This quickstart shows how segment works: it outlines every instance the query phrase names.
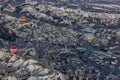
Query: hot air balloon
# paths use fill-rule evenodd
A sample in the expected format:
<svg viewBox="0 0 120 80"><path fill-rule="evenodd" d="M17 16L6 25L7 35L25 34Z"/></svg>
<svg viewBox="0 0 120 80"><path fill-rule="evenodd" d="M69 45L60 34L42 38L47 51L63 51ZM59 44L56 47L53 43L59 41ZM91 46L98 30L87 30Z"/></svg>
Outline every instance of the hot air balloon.
<svg viewBox="0 0 120 80"><path fill-rule="evenodd" d="M18 47L13 45L13 46L10 47L10 52L15 55L16 55L17 50L18 52Z"/></svg>
<svg viewBox="0 0 120 80"><path fill-rule="evenodd" d="M63 7L66 13L66 9L69 7L65 6Z"/></svg>
<svg viewBox="0 0 120 80"><path fill-rule="evenodd" d="M116 33L116 37L120 39L120 31L117 31Z"/></svg>
<svg viewBox="0 0 120 80"><path fill-rule="evenodd" d="M85 37L88 42L92 42L94 38L94 34L92 33L89 33L85 34Z"/></svg>
<svg viewBox="0 0 120 80"><path fill-rule="evenodd" d="M23 17L21 17L20 20L22 22L26 22L27 20L27 18Z"/></svg>
<svg viewBox="0 0 120 80"><path fill-rule="evenodd" d="M13 12L16 11L16 6L11 6L11 8Z"/></svg>
<svg viewBox="0 0 120 80"><path fill-rule="evenodd" d="M65 11L68 7L66 6L64 6Z"/></svg>

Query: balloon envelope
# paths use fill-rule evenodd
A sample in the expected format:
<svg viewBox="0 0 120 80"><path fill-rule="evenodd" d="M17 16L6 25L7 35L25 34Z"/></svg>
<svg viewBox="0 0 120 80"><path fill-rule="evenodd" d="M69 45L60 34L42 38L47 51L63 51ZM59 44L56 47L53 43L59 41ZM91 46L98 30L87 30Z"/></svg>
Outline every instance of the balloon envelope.
<svg viewBox="0 0 120 80"><path fill-rule="evenodd" d="M28 20L24 17L21 17L20 20L22 22L26 22Z"/></svg>
<svg viewBox="0 0 120 80"><path fill-rule="evenodd" d="M94 34L92 33L89 33L85 34L85 37L88 42L92 42L94 38Z"/></svg>
<svg viewBox="0 0 120 80"><path fill-rule="evenodd" d="M16 11L16 6L11 6L12 11Z"/></svg>
<svg viewBox="0 0 120 80"><path fill-rule="evenodd" d="M12 46L11 45L10 50L12 53L16 53L18 49L17 46Z"/></svg>
<svg viewBox="0 0 120 80"><path fill-rule="evenodd" d="M65 11L67 8L67 6L64 6Z"/></svg>
<svg viewBox="0 0 120 80"><path fill-rule="evenodd" d="M120 31L117 31L116 34L117 38L119 38L120 40Z"/></svg>

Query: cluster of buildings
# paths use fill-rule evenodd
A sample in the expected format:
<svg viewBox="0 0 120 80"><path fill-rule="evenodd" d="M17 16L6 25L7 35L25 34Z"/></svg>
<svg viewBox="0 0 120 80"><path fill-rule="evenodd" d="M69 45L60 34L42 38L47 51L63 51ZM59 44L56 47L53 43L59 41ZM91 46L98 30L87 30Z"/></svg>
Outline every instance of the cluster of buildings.
<svg viewBox="0 0 120 80"><path fill-rule="evenodd" d="M58 7L56 7L51 5L39 4L41 3L34 1L30 0L28 1L27 1L24 3L20 5L9 5L11 4L5 5L1 5L1 9L5 11L12 12L13 12L17 9L18 10L20 10L20 14L22 15L26 15L27 17L34 16L35 18L42 19L47 19L47 21L51 21L52 22L56 20L60 21L58 22L60 23L71 24L76 23L78 26L86 24L89 24L89 21L93 22L91 23L99 24L97 23L102 24L109 26L107 25L115 25L119 24L119 20L120 16L119 14L109 13L104 13L90 12L82 10L80 7L77 9L72 9L68 7L67 9L64 9L64 6ZM57 16L55 19L54 16ZM92 5L94 5L93 3ZM19 8L21 9L18 9Z"/></svg>
<svg viewBox="0 0 120 80"><path fill-rule="evenodd" d="M56 7L52 5L42 4L36 1L35 2L31 0L26 0L25 3L22 3L16 7L16 5L14 6L10 4L6 5L2 4L0 6L1 11L0 12L0 23L5 25L3 25L3 27L8 29L9 30L5 33L11 33L11 31L16 34L16 40L14 41L10 41L9 39L5 41L1 39L1 43L0 44L4 44L3 48L4 47L7 51L11 45L16 45L21 49L27 50L32 48L33 52L30 51L31 54L35 54L31 56L27 55L25 56L25 60L21 57L16 59L15 60L13 55L10 60L9 59L7 63L3 60L1 61L1 65L5 66L9 69L10 67L10 69L14 68L18 70L12 70L14 71L10 73L16 73L14 74L9 74L15 77L19 76L23 77L24 71L24 70L29 72L25 74L30 77L27 79L29 80L33 79L34 80L40 79L47 80L64 80L63 77L66 80L111 80L109 79L115 80L119 80L120 74L120 69L119 65L120 57L119 49L120 47L119 34L115 34L117 30L119 33L119 29L109 28L110 25L113 24L118 26L120 16L119 14L90 12L84 11L79 8L78 9L74 9L61 7ZM40 62L44 62L49 68L44 68ZM34 57L42 61L39 62L33 59ZM3 34L4 30L4 28L0 33ZM6 75L3 70L1 73ZM93 35L92 39L89 34ZM16 8L20 10L16 12ZM22 75L19 73L23 71ZM86 38L86 34L87 36L89 38ZM39 73L41 75L36 75ZM36 70L40 70L41 71L36 71ZM17 14L15 15L12 14ZM18 62L21 61L20 63ZM53 71L50 70L52 69Z"/></svg>

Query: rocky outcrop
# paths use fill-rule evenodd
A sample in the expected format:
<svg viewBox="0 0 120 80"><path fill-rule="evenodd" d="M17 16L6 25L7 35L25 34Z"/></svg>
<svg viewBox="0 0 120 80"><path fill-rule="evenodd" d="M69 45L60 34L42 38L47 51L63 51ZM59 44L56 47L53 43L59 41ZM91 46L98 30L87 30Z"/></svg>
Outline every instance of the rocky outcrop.
<svg viewBox="0 0 120 80"><path fill-rule="evenodd" d="M31 58L27 58L26 56L22 57L18 56L12 56L12 55L8 57L3 57L6 55L10 54L9 52L8 54L4 51L0 51L1 55L0 56L1 61L0 62L1 62L0 65L2 70L0 70L0 74L2 77L3 78L7 78L8 80L12 80L10 79L14 80L18 79L22 80L20 79L24 80L22 79L29 80L42 80L40 79L45 80L54 80L52 79L56 80L60 79L61 80L65 80L64 77L65 76L61 73L51 68L50 68L46 65L42 63L43 62L37 59L33 59L31 55Z"/></svg>
<svg viewBox="0 0 120 80"><path fill-rule="evenodd" d="M6 23L0 23L0 38L2 38L4 40L11 41L15 41L17 36L16 35L15 33L7 28L4 27L4 24Z"/></svg>

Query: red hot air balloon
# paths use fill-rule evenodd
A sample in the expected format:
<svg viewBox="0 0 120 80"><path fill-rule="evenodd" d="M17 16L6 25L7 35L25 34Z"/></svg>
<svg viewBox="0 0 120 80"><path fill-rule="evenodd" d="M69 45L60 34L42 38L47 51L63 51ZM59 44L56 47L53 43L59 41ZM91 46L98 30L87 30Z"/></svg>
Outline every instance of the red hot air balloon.
<svg viewBox="0 0 120 80"><path fill-rule="evenodd" d="M18 47L16 46L11 46L10 49L11 53L16 55L17 50L18 52Z"/></svg>

